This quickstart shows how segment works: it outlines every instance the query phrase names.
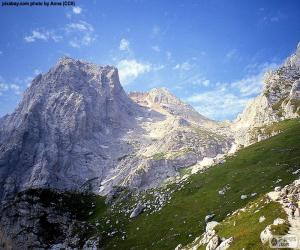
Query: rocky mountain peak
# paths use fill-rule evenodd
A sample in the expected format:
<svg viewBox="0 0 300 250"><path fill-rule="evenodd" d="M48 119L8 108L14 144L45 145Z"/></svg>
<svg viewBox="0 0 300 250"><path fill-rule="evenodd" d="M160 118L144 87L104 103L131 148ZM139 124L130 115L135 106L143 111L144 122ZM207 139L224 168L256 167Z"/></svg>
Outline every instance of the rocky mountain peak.
<svg viewBox="0 0 300 250"><path fill-rule="evenodd" d="M175 96L166 88L153 88L155 89L151 89L148 94L149 95L149 99L153 102L151 103L168 104L181 105L184 103L181 101Z"/></svg>
<svg viewBox="0 0 300 250"><path fill-rule="evenodd" d="M127 95L120 84L117 68L109 66L100 66L66 57L59 60L57 64L46 73L35 78L30 86L25 92L22 100L15 112L0 119L0 180L0 198L19 190L30 187L42 187L47 185L51 187L60 189L77 188L84 184L87 180L94 178L96 182L101 179L106 169L113 163L102 151L101 145L107 140L111 143L115 140L130 127L134 126L134 117L139 108ZM126 152L128 147L124 146Z"/></svg>

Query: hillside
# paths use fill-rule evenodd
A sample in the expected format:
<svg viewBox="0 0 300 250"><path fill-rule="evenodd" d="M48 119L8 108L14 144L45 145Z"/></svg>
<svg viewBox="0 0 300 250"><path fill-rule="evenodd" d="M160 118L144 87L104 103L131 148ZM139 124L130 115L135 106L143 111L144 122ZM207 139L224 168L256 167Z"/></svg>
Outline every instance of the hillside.
<svg viewBox="0 0 300 250"><path fill-rule="evenodd" d="M131 195L125 192L122 199L116 200L113 204L104 206L103 199L95 197L85 201L84 206L79 206L84 214L76 217L94 226L93 230L85 231L85 237L100 236L100 244L106 249L146 249L173 249L179 244L185 245L191 242L205 230L205 216L209 214L215 214L214 220L221 222L238 209L242 208L253 201L258 202L259 197L272 190L278 185L283 186L300 177L294 173L300 168L300 119L284 121L278 124L282 132L276 136L252 145L239 151L233 156L227 158L225 163L213 167L202 173L198 173L193 175L183 183L168 185L160 189L160 193L170 194L169 198L163 207L150 209L133 219L129 219L129 215L135 206L137 200L145 202L152 199L154 191L150 190L146 194L136 195ZM261 244L258 239L262 225L247 238L247 244ZM267 211L268 217L267 223L283 213L272 210L277 206L271 204L271 209ZM248 222L239 224L241 230L249 226ZM228 186L224 195L218 192ZM241 199L241 195L247 195L247 199ZM81 237L83 232L78 231L77 235ZM75 214L79 212L70 210ZM228 234L223 229L224 235Z"/></svg>
<svg viewBox="0 0 300 250"><path fill-rule="evenodd" d="M239 151L236 155L228 158L224 164L211 168L205 173L192 175L182 189L175 192L171 195L171 200L159 211L155 213L145 213L133 220L124 219L124 229L126 232L126 240L122 240L121 237L114 237L107 242L106 248L111 249L117 248L128 249L135 247L142 249L151 247L151 249L173 249L180 243L184 245L202 233L205 227L205 223L204 219L206 215L214 213L216 215L214 220L221 221L227 217L227 215L244 206L249 202L256 199L256 195L252 197L250 195L255 193L259 196L268 192L278 185L284 186L299 176L293 174L300 166L300 120L288 120L278 124L283 132L269 139L252 145ZM223 196L217 192L227 185L231 187ZM119 221L123 214L114 215L108 218L113 221L117 217ZM176 184L164 188L176 189ZM247 199L242 200L240 195L248 195ZM125 204L121 204L121 206L126 206L127 200Z"/></svg>

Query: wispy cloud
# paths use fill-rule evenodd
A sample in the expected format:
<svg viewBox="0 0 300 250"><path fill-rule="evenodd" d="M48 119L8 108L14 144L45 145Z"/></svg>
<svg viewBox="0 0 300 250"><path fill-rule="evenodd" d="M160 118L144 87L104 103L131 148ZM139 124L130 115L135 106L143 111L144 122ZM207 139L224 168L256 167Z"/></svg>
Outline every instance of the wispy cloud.
<svg viewBox="0 0 300 250"><path fill-rule="evenodd" d="M248 98L241 98L233 93L229 93L225 88L221 88L216 90L198 94L193 95L186 99L188 102L192 103L195 108L196 108L198 112L208 117L219 120L223 120L227 117L231 117L237 115L243 109L246 104L250 99Z"/></svg>
<svg viewBox="0 0 300 250"><path fill-rule="evenodd" d="M152 69L152 65L148 63L144 63L136 61L135 59L130 60L126 60L126 59L120 61L117 66L119 70L119 74L121 83L124 85L130 84L133 81L141 75L145 73L150 72Z"/></svg>
<svg viewBox="0 0 300 250"><path fill-rule="evenodd" d="M121 40L120 39L119 50L124 51L129 51L130 49L130 43L127 39L123 38Z"/></svg>
<svg viewBox="0 0 300 250"><path fill-rule="evenodd" d="M190 102L200 113L214 119L222 120L228 117L234 118L237 114L241 112L249 100L250 100L256 96L260 93L263 87L263 81L264 73L269 70L275 68L277 65L274 63L263 63L265 64L253 65L249 66L246 70L251 69L252 74L248 75L241 79L232 82L226 83L218 83L214 84L215 87L210 91L194 94L188 97L186 101ZM205 78L198 77L199 83L205 85L204 83L211 85L211 82L208 80L202 80ZM197 78L195 78L193 82L197 82ZM252 72L256 71L256 73Z"/></svg>
<svg viewBox="0 0 300 250"><path fill-rule="evenodd" d="M79 48L83 46L88 46L97 39L96 38L93 26L87 22L82 20L77 22L73 22L66 24L64 28L54 30L38 29L34 29L31 34L24 37L24 42L30 43L40 41L48 42L51 41L58 42L67 40L70 46L75 48Z"/></svg>
<svg viewBox="0 0 300 250"><path fill-rule="evenodd" d="M160 47L157 45L153 46L152 45L152 50L156 52L160 52Z"/></svg>
<svg viewBox="0 0 300 250"><path fill-rule="evenodd" d="M83 46L88 46L93 42L96 40L96 36L94 34L94 29L92 25L87 22L83 21L78 21L80 22L75 22L67 24L65 30L68 37L70 38L69 43L70 46L76 48L80 48Z"/></svg>
<svg viewBox="0 0 300 250"><path fill-rule="evenodd" d="M180 64L176 64L173 68L175 70L179 70L188 71L192 69L193 65L187 61L185 62L184 62Z"/></svg>
<svg viewBox="0 0 300 250"><path fill-rule="evenodd" d="M1 81L0 84L0 95L2 95L6 92L9 92L10 91L17 95L20 95L22 92L21 87L19 85L12 83L11 84L5 83Z"/></svg>
<svg viewBox="0 0 300 250"><path fill-rule="evenodd" d="M234 58L238 55L238 50L236 49L230 49L232 50L228 51L226 55L225 54L226 59L230 60Z"/></svg>
<svg viewBox="0 0 300 250"><path fill-rule="evenodd" d="M35 42L39 40L43 41L47 41L51 40L55 42L57 42L61 40L62 38L62 36L58 35L53 31L45 30L46 29L41 30L37 29L38 30L33 30L30 35L25 36L24 38L25 42L30 43Z"/></svg>
<svg viewBox="0 0 300 250"><path fill-rule="evenodd" d="M82 10L83 9L78 6L72 8L72 12L77 15L81 14Z"/></svg>

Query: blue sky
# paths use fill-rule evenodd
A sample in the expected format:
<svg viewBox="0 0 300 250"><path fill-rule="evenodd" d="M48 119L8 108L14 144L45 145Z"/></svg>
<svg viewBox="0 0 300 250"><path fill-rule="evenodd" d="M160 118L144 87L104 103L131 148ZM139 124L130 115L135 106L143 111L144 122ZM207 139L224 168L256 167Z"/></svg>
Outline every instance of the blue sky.
<svg viewBox="0 0 300 250"><path fill-rule="evenodd" d="M76 7L0 7L0 116L13 111L22 97L22 93L36 74L47 71L61 57L66 55L100 64L116 65L119 69L121 82L126 91L146 91L155 87L166 87L179 97L192 105L202 114L217 120L234 119L248 101L261 91L263 72L277 66L290 54L294 51L300 39L300 0L271 1L209 0L205 1L147 0L98 1L76 0Z"/></svg>

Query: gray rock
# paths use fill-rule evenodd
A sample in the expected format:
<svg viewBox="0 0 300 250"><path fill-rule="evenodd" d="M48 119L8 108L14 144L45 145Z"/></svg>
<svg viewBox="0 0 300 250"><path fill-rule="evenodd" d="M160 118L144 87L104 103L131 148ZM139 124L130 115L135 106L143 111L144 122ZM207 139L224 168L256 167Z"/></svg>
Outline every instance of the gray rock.
<svg viewBox="0 0 300 250"><path fill-rule="evenodd" d="M206 228L206 232L207 232L214 229L218 224L219 226L219 223L215 221L211 221L207 223Z"/></svg>
<svg viewBox="0 0 300 250"><path fill-rule="evenodd" d="M211 220L215 217L215 214L210 214L205 217L205 221L206 223Z"/></svg>
<svg viewBox="0 0 300 250"><path fill-rule="evenodd" d="M220 242L220 240L219 236L216 235L212 237L206 247L206 250L215 250L218 246Z"/></svg>
<svg viewBox="0 0 300 250"><path fill-rule="evenodd" d="M130 215L130 218L134 218L136 217L143 212L144 208L145 208L144 205L140 204L139 203Z"/></svg>
<svg viewBox="0 0 300 250"><path fill-rule="evenodd" d="M233 237L231 237L227 239L221 242L221 244L214 250L224 250L228 249L231 245L233 241Z"/></svg>

